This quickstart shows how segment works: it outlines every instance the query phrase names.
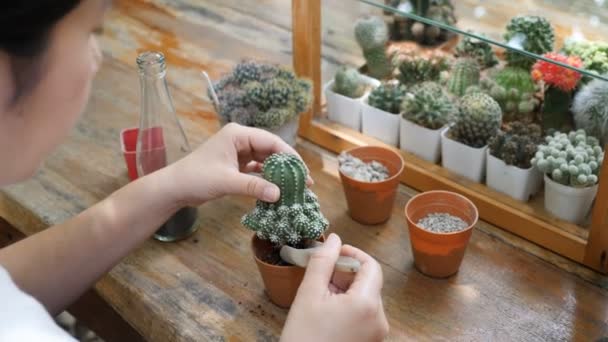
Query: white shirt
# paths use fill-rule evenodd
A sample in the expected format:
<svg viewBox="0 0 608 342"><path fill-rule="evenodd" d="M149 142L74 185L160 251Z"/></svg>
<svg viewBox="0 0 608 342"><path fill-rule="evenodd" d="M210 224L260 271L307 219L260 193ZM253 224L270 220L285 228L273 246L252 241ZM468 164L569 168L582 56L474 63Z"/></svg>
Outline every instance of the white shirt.
<svg viewBox="0 0 608 342"><path fill-rule="evenodd" d="M15 284L7 271L0 266L0 342L19 341L27 341L71 342L76 340L68 334L56 324L50 315L42 305L36 299L22 291Z"/></svg>

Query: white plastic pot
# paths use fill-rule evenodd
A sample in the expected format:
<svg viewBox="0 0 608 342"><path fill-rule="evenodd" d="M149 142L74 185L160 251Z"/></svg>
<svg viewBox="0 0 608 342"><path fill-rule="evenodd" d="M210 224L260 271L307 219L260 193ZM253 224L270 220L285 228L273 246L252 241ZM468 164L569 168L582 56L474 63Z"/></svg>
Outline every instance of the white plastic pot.
<svg viewBox="0 0 608 342"><path fill-rule="evenodd" d="M542 173L534 167L523 169L512 165L508 165L502 160L490 154L488 148L487 154L486 184L491 188L518 200L523 201L528 201L533 194L537 193L542 183Z"/></svg>
<svg viewBox="0 0 608 342"><path fill-rule="evenodd" d="M577 224L582 224L590 211L592 204L597 192L598 184L590 187L578 188L564 185L554 181L545 174L544 178L545 184L545 206L546 210L556 217Z"/></svg>
<svg viewBox="0 0 608 342"><path fill-rule="evenodd" d="M362 102L362 133L383 141L383 142L392 146L398 147L399 142L400 114L393 114L371 106L367 102L367 95Z"/></svg>
<svg viewBox="0 0 608 342"><path fill-rule="evenodd" d="M268 131L277 135L283 139L287 143L292 146L296 146L296 141L299 124L299 117L301 116L297 115L285 123L281 126L275 129L268 129Z"/></svg>
<svg viewBox="0 0 608 342"><path fill-rule="evenodd" d="M362 101L369 92L369 90L365 92L365 94L359 98L353 99L334 92L333 87L334 81L330 80L324 87L324 92L327 103L328 119L357 131L361 131L361 109ZM379 86L380 81L366 76L362 76L371 87Z"/></svg>
<svg viewBox="0 0 608 342"><path fill-rule="evenodd" d="M441 155L441 132L446 129L444 127L434 130L421 126L403 118L400 119L400 147L402 150L410 152L426 160L437 164Z"/></svg>
<svg viewBox="0 0 608 342"><path fill-rule="evenodd" d="M480 148L475 148L471 147L449 138L446 135L449 129L445 129L441 134L441 144L442 166L449 170L470 180L480 183L484 180L487 145Z"/></svg>

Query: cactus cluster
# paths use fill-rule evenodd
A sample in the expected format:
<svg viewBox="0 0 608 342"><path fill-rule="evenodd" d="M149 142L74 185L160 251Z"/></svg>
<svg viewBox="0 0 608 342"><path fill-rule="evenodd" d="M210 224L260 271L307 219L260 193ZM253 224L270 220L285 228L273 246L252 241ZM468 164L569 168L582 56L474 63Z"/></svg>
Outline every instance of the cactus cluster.
<svg viewBox="0 0 608 342"><path fill-rule="evenodd" d="M562 50L567 56L579 56L582 60L584 69L590 71L594 72L599 75L603 75L608 73L608 43L597 41L587 41L565 40ZM582 79L586 83L592 80L588 76Z"/></svg>
<svg viewBox="0 0 608 342"><path fill-rule="evenodd" d="M599 141L595 137L587 136L584 130L578 130L567 133L556 132L544 139L546 143L539 146L535 156L532 160L532 165L536 166L540 171L546 174L553 180L561 184L574 187L586 187L595 185L598 181L598 174L604 157L604 153L599 145Z"/></svg>
<svg viewBox="0 0 608 342"><path fill-rule="evenodd" d="M602 144L608 144L608 82L599 79L595 79L582 87L575 95L571 108L573 115L576 128L585 130L587 134L598 138Z"/></svg>
<svg viewBox="0 0 608 342"><path fill-rule="evenodd" d="M500 128L502 120L502 112L498 103L488 95L480 92L464 95L461 99L458 112L455 123L448 132L448 137L474 148L480 148L486 145L492 136L497 134Z"/></svg>
<svg viewBox="0 0 608 342"><path fill-rule="evenodd" d="M428 81L420 84L413 87L406 95L401 106L403 118L423 127L434 130L438 129L449 123L457 111L457 107L447 92L438 83Z"/></svg>
<svg viewBox="0 0 608 342"><path fill-rule="evenodd" d="M241 221L244 226L254 231L260 239L269 241L277 246L288 245L296 247L308 239L315 240L320 237L330 224L321 212L317 197L311 190L306 187L307 170L303 162L297 157L291 154L283 153L270 155L264 162L262 172L265 179L277 185L280 190L280 199L275 203L269 203L258 200L254 209L249 213L243 216Z"/></svg>
<svg viewBox="0 0 608 342"><path fill-rule="evenodd" d="M432 25L428 25L405 17L397 13L385 12L386 15L392 15L391 35L393 40L412 40L424 45L435 45L444 42L454 35L452 33ZM448 25L454 25L457 20L454 14L454 8L450 0L385 0L385 4L393 8L408 12Z"/></svg>
<svg viewBox="0 0 608 342"><path fill-rule="evenodd" d="M310 80L297 78L293 72L281 66L254 61L243 61L235 66L232 72L224 77L213 85L219 101L219 108L215 108L223 123L234 122L244 125L272 129L279 127L292 118L308 109L312 101L312 86Z"/></svg>
<svg viewBox="0 0 608 342"><path fill-rule="evenodd" d="M354 68L349 68L342 65L337 71L334 77L333 91L344 96L351 98L359 98L363 96L365 92L367 87L367 83L363 79L361 74Z"/></svg>
<svg viewBox="0 0 608 342"><path fill-rule="evenodd" d="M449 63L447 57L440 53L436 52L425 56L408 53L399 54L396 58L396 62L398 66L399 74L398 78L401 83L405 85L410 85L420 83L426 81L439 81L441 74L449 69Z"/></svg>
<svg viewBox="0 0 608 342"><path fill-rule="evenodd" d="M356 40L361 48L367 65L369 75L375 78L380 79L386 78L392 74L393 68L391 58L387 55L386 46L389 38L388 27L382 18L377 16L366 16L357 20L354 31Z"/></svg>
<svg viewBox="0 0 608 342"><path fill-rule="evenodd" d="M456 47L455 56L458 57L467 57L475 59L481 69L484 69L492 67L498 64L498 59L490 44L475 38L468 36L462 38ZM480 35L482 34L478 33L476 34Z"/></svg>
<svg viewBox="0 0 608 342"><path fill-rule="evenodd" d="M540 55L554 50L555 37L554 30L550 23L546 18L538 16L532 16L520 15L513 17L507 26L504 36L504 40L510 45L521 49L525 51ZM513 51L507 49L506 54L506 59L509 65L514 67L518 67L529 70L535 61L534 59Z"/></svg>
<svg viewBox="0 0 608 342"><path fill-rule="evenodd" d="M519 168L526 169L531 167L531 160L536 154L538 145L542 142L541 127L536 124L528 124L516 121L506 125L503 129L499 131L497 135L491 138L488 144L490 154L502 160L508 165L513 165Z"/></svg>
<svg viewBox="0 0 608 342"><path fill-rule="evenodd" d="M406 92L406 88L405 86L395 82L383 82L381 85L372 90L368 98L368 104L373 107L393 114L398 114L400 111L400 107Z"/></svg>
<svg viewBox="0 0 608 342"><path fill-rule="evenodd" d="M499 70L494 70L481 80L480 84L482 89L486 92L499 103L505 115L506 121L520 120L531 114L538 105L540 101L534 96L538 89L528 70L514 67L507 67Z"/></svg>
<svg viewBox="0 0 608 342"><path fill-rule="evenodd" d="M467 89L472 86L476 86L479 82L480 76L480 69L476 60L471 58L460 58L455 61L452 67L447 83L447 88L449 92L457 96L461 96L465 95Z"/></svg>

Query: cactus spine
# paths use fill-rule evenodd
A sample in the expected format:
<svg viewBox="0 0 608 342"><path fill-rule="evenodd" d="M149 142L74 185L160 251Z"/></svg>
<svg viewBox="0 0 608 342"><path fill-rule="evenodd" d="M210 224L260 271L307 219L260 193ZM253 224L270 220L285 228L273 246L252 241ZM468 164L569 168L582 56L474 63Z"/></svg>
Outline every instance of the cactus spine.
<svg viewBox="0 0 608 342"><path fill-rule="evenodd" d="M539 16L527 16L521 15L512 18L507 26L504 36L505 41L509 44L517 46L522 50L541 55L547 52L553 51L555 39L553 28L548 20ZM509 66L518 67L529 70L536 60L513 51L506 50L506 58Z"/></svg>
<svg viewBox="0 0 608 342"><path fill-rule="evenodd" d="M264 162L262 173L264 178L278 186L281 194L278 203L269 203L258 200L254 209L243 217L241 221L244 226L254 231L260 239L267 240L278 246L284 245L297 246L307 239L315 240L320 237L330 224L320 211L320 207L316 195L306 187L307 170L303 162L297 157L291 154L283 153L270 155Z"/></svg>
<svg viewBox="0 0 608 342"><path fill-rule="evenodd" d="M575 187L586 187L595 185L598 181L598 174L604 157L604 153L599 145L599 141L594 137L587 136L584 130L579 130L566 133L557 132L545 138L546 143L539 146L536 155L532 160L532 164L555 181L564 185Z"/></svg>
<svg viewBox="0 0 608 342"><path fill-rule="evenodd" d="M459 108L459 112L454 126L450 128L448 134L451 139L458 141L471 147L478 148L486 146L490 138L497 134L501 124L502 118L502 112L498 103L487 94L478 92L469 94L462 97Z"/></svg>
<svg viewBox="0 0 608 342"><path fill-rule="evenodd" d="M360 47L362 48L364 57L366 59L369 75L375 78L380 79L388 77L392 72L393 68L390 59L387 55L386 48L386 44L388 41L388 29L382 18L375 16L367 16L357 20L355 27L355 37Z"/></svg>
<svg viewBox="0 0 608 342"><path fill-rule="evenodd" d="M596 137L604 144L608 144L608 82L597 79L595 79L584 86L577 92L573 100L572 109L576 128L585 130L587 134Z"/></svg>
<svg viewBox="0 0 608 342"><path fill-rule="evenodd" d="M438 84L433 82L424 82L414 87L406 95L403 101L401 108L403 112L402 117L418 125L434 130L438 129L446 125L456 113L457 109L448 93Z"/></svg>
<svg viewBox="0 0 608 342"><path fill-rule="evenodd" d="M406 92L405 86L395 83L385 82L373 90L371 92L368 99L368 104L373 107L394 114L398 114L400 111L400 107Z"/></svg>
<svg viewBox="0 0 608 342"><path fill-rule="evenodd" d="M497 135L491 138L488 144L489 148L490 154L502 160L508 165L513 165L519 168L526 169L531 168L531 160L537 151L537 147L542 141L541 129L539 125L533 124L526 124L516 121L506 125L504 129L499 131Z"/></svg>
<svg viewBox="0 0 608 342"><path fill-rule="evenodd" d="M457 96L464 96L468 87L477 85L479 83L480 75L480 70L478 64L474 59L468 58L460 58L454 63L447 85L447 89L453 94Z"/></svg>
<svg viewBox="0 0 608 342"><path fill-rule="evenodd" d="M334 80L333 91L337 93L345 96L351 98L359 98L364 95L366 88L366 83L363 81L362 76L357 70L353 68L348 68L343 66L338 69L335 75Z"/></svg>

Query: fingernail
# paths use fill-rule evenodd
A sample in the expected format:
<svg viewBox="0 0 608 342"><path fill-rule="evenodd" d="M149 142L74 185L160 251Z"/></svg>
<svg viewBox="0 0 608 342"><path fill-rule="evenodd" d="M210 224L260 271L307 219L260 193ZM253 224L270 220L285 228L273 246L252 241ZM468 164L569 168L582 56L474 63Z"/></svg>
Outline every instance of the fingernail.
<svg viewBox="0 0 608 342"><path fill-rule="evenodd" d="M339 242L339 238L335 233L331 233L328 237L326 243L327 244L335 244Z"/></svg>
<svg viewBox="0 0 608 342"><path fill-rule="evenodd" d="M307 176L307 181L309 185L313 185L314 184L314 180L309 176Z"/></svg>
<svg viewBox="0 0 608 342"><path fill-rule="evenodd" d="M271 186L269 186L264 189L263 194L263 200L267 202L275 202L278 200L279 196L279 191L277 187Z"/></svg>

